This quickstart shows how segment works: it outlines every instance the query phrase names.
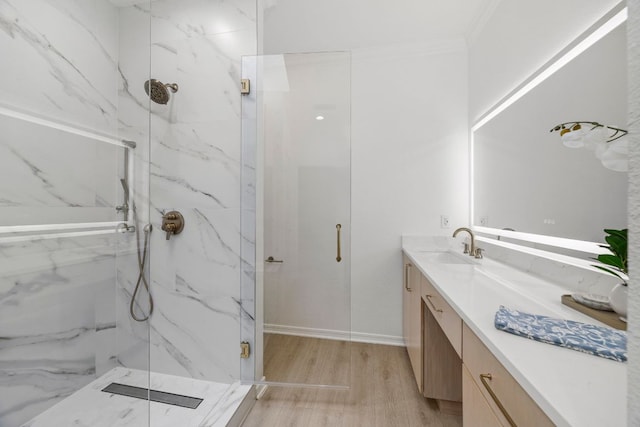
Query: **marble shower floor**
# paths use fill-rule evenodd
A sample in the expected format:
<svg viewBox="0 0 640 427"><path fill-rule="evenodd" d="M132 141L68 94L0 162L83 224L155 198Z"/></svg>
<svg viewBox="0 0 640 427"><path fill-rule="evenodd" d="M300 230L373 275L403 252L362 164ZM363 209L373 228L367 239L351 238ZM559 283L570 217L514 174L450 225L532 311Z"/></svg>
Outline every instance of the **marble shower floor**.
<svg viewBox="0 0 640 427"><path fill-rule="evenodd" d="M147 426L158 427L222 427L226 425L250 390L250 386L238 383L228 384L211 382L156 373L151 373L150 379L146 371L119 368L113 369L25 424L21 427L143 427ZM152 389L205 399L196 409L191 409L124 396L107 393L100 391L112 382L141 387L147 387L149 380Z"/></svg>

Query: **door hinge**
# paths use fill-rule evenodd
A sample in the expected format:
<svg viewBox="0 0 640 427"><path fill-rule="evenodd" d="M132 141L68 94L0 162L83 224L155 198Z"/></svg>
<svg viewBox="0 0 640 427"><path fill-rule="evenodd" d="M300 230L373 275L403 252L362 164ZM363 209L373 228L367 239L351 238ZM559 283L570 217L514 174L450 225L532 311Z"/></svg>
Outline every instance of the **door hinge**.
<svg viewBox="0 0 640 427"><path fill-rule="evenodd" d="M241 90L241 94L245 95L250 93L250 80L248 79L241 79L241 87L240 85Z"/></svg>
<svg viewBox="0 0 640 427"><path fill-rule="evenodd" d="M249 358L250 354L250 346L249 342L245 341L241 342L241 350L240 357L243 358Z"/></svg>

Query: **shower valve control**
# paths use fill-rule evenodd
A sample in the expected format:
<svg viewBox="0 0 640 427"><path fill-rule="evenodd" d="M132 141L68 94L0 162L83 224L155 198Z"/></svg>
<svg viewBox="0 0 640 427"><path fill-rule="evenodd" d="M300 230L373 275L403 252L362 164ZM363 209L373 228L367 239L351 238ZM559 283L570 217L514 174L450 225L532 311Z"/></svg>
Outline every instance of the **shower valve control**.
<svg viewBox="0 0 640 427"><path fill-rule="evenodd" d="M180 234L184 228L184 219L181 213L177 211L168 211L163 216L161 229L166 232L166 240L170 239L171 235Z"/></svg>

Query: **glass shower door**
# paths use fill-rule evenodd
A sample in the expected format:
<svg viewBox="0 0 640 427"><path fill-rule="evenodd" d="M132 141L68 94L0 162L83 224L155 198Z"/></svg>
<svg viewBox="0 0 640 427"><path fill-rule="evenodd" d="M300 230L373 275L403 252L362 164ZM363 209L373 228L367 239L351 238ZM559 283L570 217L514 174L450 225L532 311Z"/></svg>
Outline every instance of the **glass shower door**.
<svg viewBox="0 0 640 427"><path fill-rule="evenodd" d="M259 143L262 147L263 170L258 179L263 195L261 231L263 238L260 257L263 262L262 306L263 312L263 376L267 382L316 384L348 386L350 381L350 340L351 336L350 275L350 54L341 52L263 56L258 59L258 113L262 120L258 127Z"/></svg>

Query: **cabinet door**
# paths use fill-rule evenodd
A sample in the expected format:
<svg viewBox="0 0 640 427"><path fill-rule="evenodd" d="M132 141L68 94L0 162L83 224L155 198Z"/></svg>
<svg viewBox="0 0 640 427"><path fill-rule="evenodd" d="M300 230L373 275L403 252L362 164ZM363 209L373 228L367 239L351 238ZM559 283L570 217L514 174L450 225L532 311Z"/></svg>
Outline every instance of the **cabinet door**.
<svg viewBox="0 0 640 427"><path fill-rule="evenodd" d="M416 380L418 388L422 393L423 385L422 344L422 308L420 290L421 274L417 268L416 268L405 255L404 260L403 301L403 330L404 340Z"/></svg>
<svg viewBox="0 0 640 427"><path fill-rule="evenodd" d="M478 388L471 376L467 368L463 364L462 371L463 415L463 425L466 427L490 427L494 426L499 427L502 425L491 409L488 403Z"/></svg>

